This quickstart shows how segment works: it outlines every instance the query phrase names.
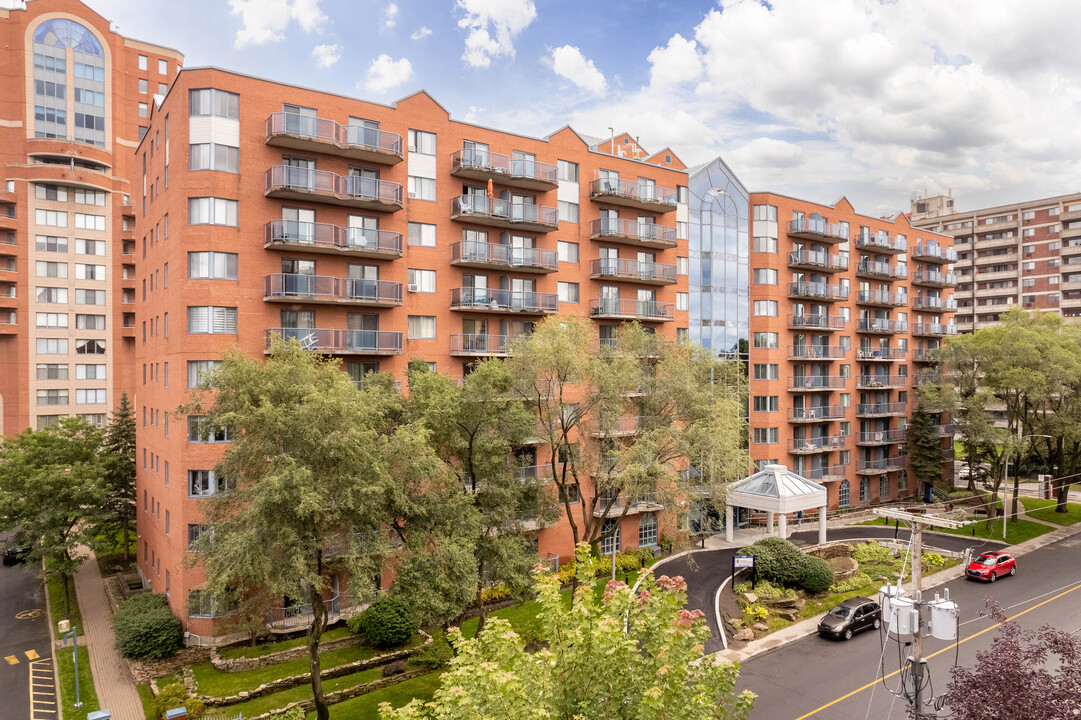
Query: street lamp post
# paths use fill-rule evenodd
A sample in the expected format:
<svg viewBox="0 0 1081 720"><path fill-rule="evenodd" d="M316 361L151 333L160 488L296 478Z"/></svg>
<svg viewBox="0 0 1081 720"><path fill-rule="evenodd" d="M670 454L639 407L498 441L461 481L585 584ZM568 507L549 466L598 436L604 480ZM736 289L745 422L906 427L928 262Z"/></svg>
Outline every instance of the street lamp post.
<svg viewBox="0 0 1081 720"><path fill-rule="evenodd" d="M1003 540L1006 541L1007 527L1007 515L1006 511L1008 474L1008 467L1009 449L1007 448L1004 460L1004 470L1005 476L1003 486ZM1015 467L1015 474L1013 498L1009 519L1017 519L1019 486L1019 471ZM1019 443L1026 439L1039 438L1053 439L1053 436L1042 434L1030 434L1018 437ZM1020 459L1020 452L1018 456Z"/></svg>
<svg viewBox="0 0 1081 720"><path fill-rule="evenodd" d="M82 707L80 696L78 660L77 632L77 628L71 625L70 620L61 620L58 624L58 628L63 642L70 636L73 643L73 659L75 671L75 701L73 707L77 709Z"/></svg>

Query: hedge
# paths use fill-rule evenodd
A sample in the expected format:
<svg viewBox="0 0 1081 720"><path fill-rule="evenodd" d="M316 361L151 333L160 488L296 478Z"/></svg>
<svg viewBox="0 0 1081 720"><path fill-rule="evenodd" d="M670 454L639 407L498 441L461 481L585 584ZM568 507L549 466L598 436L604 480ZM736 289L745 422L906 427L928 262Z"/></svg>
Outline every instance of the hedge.
<svg viewBox="0 0 1081 720"><path fill-rule="evenodd" d="M145 593L134 596L120 605L112 619L116 638L116 649L126 658L145 660L163 659L174 655L182 646L183 632L181 622L169 608L167 598L160 594Z"/></svg>

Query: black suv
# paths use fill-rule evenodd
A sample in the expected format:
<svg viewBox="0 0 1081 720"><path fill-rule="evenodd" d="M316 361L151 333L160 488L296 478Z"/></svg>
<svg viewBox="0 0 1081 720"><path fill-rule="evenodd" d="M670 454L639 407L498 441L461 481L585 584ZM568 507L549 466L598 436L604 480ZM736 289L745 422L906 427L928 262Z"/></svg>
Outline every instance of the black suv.
<svg viewBox="0 0 1081 720"><path fill-rule="evenodd" d="M4 549L3 556L3 565L10 566L24 562L31 551L30 547L9 546Z"/></svg>
<svg viewBox="0 0 1081 720"><path fill-rule="evenodd" d="M835 607L823 617L819 624L818 629L819 634L849 640L855 633L868 628L879 628L881 624L881 608L877 602L868 598L856 597L844 601Z"/></svg>

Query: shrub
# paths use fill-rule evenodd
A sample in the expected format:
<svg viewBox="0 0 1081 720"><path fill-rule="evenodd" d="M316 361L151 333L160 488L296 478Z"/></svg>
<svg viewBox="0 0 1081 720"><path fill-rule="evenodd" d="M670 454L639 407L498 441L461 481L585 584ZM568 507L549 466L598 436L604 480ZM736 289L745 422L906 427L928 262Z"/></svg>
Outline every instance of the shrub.
<svg viewBox="0 0 1081 720"><path fill-rule="evenodd" d="M144 593L133 597L121 604L113 617L113 623L116 639L116 649L126 658L145 660L155 660L173 656L182 646L183 632L181 622L168 606L166 596L159 594Z"/></svg>
<svg viewBox="0 0 1081 720"><path fill-rule="evenodd" d="M775 585L787 587L801 587L800 580L803 554L792 542L776 537L768 537L740 550L740 554L749 554L755 557L754 575L756 583L764 579Z"/></svg>
<svg viewBox="0 0 1081 720"><path fill-rule="evenodd" d="M482 589L481 594L481 602L486 605L503 600L511 597L511 591L505 584L497 584L492 586Z"/></svg>
<svg viewBox="0 0 1081 720"><path fill-rule="evenodd" d="M432 643L420 651L412 655L407 662L407 667L428 670L436 670L447 664L453 658L453 653L449 644L441 633L436 633Z"/></svg>
<svg viewBox="0 0 1081 720"><path fill-rule="evenodd" d="M762 606L756 604L749 606L746 610L746 615L750 618L750 622L763 621L768 617L768 609Z"/></svg>
<svg viewBox="0 0 1081 720"><path fill-rule="evenodd" d="M641 551L637 550L630 550L619 554L616 559L617 563L617 571L623 573L633 573L644 566L644 558Z"/></svg>
<svg viewBox="0 0 1081 720"><path fill-rule="evenodd" d="M753 588L750 582L742 582L734 585L733 592L738 595L741 595L748 592L751 592Z"/></svg>
<svg viewBox="0 0 1081 720"><path fill-rule="evenodd" d="M379 649L386 649L400 646L412 638L419 628L419 623L413 616L404 602L395 596L383 595L376 599L359 617L359 628L367 637L370 644Z"/></svg>
<svg viewBox="0 0 1081 720"><path fill-rule="evenodd" d="M570 584L576 576L576 567L574 561L570 561L563 565L562 565L556 575L562 585Z"/></svg>
<svg viewBox="0 0 1081 720"><path fill-rule="evenodd" d="M942 555L935 553L926 553L922 556L924 564L930 567L938 567L944 565L945 561L944 557Z"/></svg>
<svg viewBox="0 0 1081 720"><path fill-rule="evenodd" d="M800 585L806 592L817 594L827 592L834 581L834 575L831 567L826 561L814 556L805 555L800 568Z"/></svg>
<svg viewBox="0 0 1081 720"><path fill-rule="evenodd" d="M877 543L870 542L857 545L853 552L853 557L859 565L870 564L892 564L894 558L892 550L882 546Z"/></svg>
<svg viewBox="0 0 1081 720"><path fill-rule="evenodd" d="M601 578L611 576L612 568L612 561L610 557L603 557L595 562L594 571L594 578Z"/></svg>
<svg viewBox="0 0 1081 720"><path fill-rule="evenodd" d="M354 634L363 634L364 631L363 626L363 613L351 616L347 619L346 624L347 628Z"/></svg>
<svg viewBox="0 0 1081 720"><path fill-rule="evenodd" d="M754 587L753 592L759 597L765 599L772 599L782 597L784 593L782 588L775 587L767 580L760 580Z"/></svg>
<svg viewBox="0 0 1081 720"><path fill-rule="evenodd" d="M831 585L829 591L832 593L845 593L862 589L871 585L873 581L866 573L860 573L848 579Z"/></svg>
<svg viewBox="0 0 1081 720"><path fill-rule="evenodd" d="M294 705L294 706L283 712L273 716L273 720L305 720L306 713L302 706L298 705Z"/></svg>
<svg viewBox="0 0 1081 720"><path fill-rule="evenodd" d="M166 711L184 706L187 710L188 717L193 718L201 717L205 711L205 705L203 701L188 697L187 688L181 683L175 683L160 688L158 693L153 700L155 715L159 720L164 720Z"/></svg>

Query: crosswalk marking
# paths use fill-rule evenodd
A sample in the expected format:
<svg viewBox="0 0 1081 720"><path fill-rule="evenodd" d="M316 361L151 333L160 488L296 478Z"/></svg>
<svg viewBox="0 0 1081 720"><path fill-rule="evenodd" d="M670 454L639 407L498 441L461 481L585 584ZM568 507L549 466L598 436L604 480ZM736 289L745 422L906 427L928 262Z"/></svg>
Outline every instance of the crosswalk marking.
<svg viewBox="0 0 1081 720"><path fill-rule="evenodd" d="M31 671L29 677L31 708L30 720L53 720L57 716L55 686L53 682L53 671L51 658L31 659L30 666ZM27 654L28 658L32 651L37 658L37 653L30 650ZM35 688L48 688L48 690L39 690Z"/></svg>

